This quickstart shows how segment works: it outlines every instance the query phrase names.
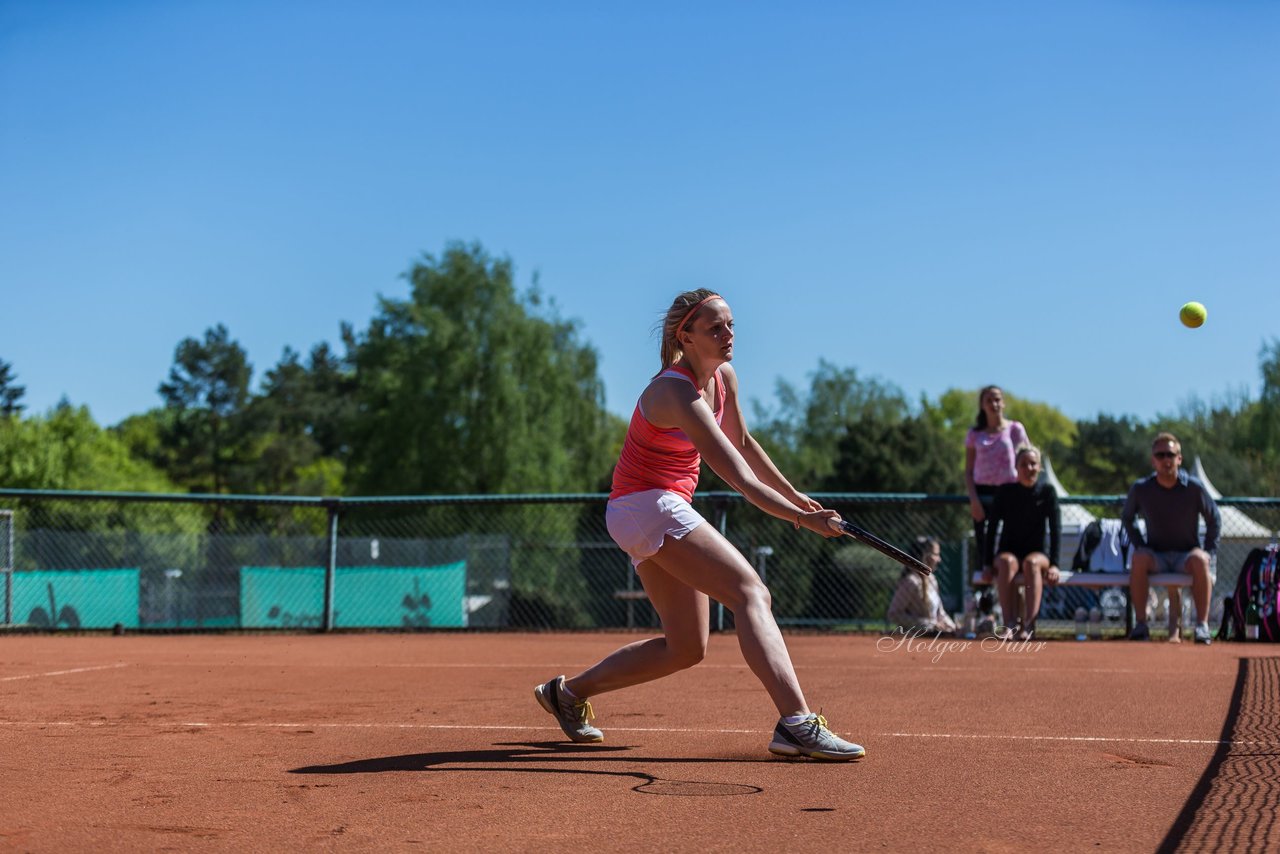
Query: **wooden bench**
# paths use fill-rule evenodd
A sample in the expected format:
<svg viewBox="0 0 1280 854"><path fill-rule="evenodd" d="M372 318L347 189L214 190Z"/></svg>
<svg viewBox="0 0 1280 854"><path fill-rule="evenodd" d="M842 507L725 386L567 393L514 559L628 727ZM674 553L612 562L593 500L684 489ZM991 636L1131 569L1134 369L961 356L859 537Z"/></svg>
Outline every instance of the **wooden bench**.
<svg viewBox="0 0 1280 854"><path fill-rule="evenodd" d="M636 602L649 601L648 593L642 589L620 589L613 592L613 599L626 602L627 628L634 628L634 607ZM724 631L726 609L723 604L712 600L713 612L713 631ZM651 614L650 627L660 627L660 622L655 611Z"/></svg>
<svg viewBox="0 0 1280 854"><path fill-rule="evenodd" d="M1085 572L1073 572L1066 570L1060 570L1060 578L1056 586L1063 587L1077 587L1098 589L1114 587L1123 588L1125 593L1126 634L1133 629L1133 618L1129 587L1131 580L1131 573ZM1190 587L1192 582L1191 575L1183 573L1158 573L1147 575L1148 587ZM982 572L974 572L970 583L975 587L984 586L995 586L994 578L989 584L983 581ZM1022 573L1020 572L1012 578L1015 585L1022 586Z"/></svg>

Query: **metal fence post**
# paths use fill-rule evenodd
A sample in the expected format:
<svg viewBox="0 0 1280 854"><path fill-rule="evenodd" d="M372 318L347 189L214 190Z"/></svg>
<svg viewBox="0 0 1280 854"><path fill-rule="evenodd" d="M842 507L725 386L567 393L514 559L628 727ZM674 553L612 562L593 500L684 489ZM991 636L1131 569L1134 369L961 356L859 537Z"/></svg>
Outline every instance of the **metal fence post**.
<svg viewBox="0 0 1280 854"><path fill-rule="evenodd" d="M0 542L0 548L3 548L3 558L0 562L0 573L3 577L5 583L4 598L4 626L13 626L13 609L14 546L13 512L9 510L0 510L0 518L4 523L0 534L3 538Z"/></svg>
<svg viewBox="0 0 1280 854"><path fill-rule="evenodd" d="M326 505L328 510L329 526L329 533L327 547L327 557L324 592L324 607L323 632L331 632L334 628L334 600L338 536L339 504L335 501L327 501Z"/></svg>
<svg viewBox="0 0 1280 854"><path fill-rule="evenodd" d="M717 500L718 521L718 525L720 533L727 538L727 509L728 505L726 501ZM717 631L721 632L724 631L724 619L725 609L723 603L717 602Z"/></svg>

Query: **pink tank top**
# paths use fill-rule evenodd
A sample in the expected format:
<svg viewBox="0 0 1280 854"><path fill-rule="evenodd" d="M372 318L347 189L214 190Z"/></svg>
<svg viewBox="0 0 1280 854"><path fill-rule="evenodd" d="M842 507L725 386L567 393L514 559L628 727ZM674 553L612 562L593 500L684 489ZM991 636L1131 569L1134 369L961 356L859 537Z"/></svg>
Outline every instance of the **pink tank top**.
<svg viewBox="0 0 1280 854"><path fill-rule="evenodd" d="M1016 482L1017 478L1016 463L1016 449L1029 442L1024 426L1016 420L1010 420L1000 432L994 434L971 427L966 436L965 447L975 449L973 477L975 484L993 486Z"/></svg>
<svg viewBox="0 0 1280 854"><path fill-rule="evenodd" d="M657 428L646 419L637 403L631 419L619 460L614 471L610 499L637 492L653 489L669 490L691 501L699 476L700 454L684 432L676 428ZM726 392L721 372L716 369L716 401L713 412L717 425L722 422ZM672 366L660 374L658 378L669 377L682 378L696 386L692 372L681 366Z"/></svg>

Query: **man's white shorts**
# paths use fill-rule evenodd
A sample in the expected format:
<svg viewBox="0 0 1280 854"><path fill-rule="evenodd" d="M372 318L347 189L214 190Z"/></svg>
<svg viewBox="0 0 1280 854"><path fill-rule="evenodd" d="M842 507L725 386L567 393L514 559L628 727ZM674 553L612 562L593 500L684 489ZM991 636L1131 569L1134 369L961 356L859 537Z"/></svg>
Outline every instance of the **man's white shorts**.
<svg viewBox="0 0 1280 854"><path fill-rule="evenodd" d="M706 521L682 496L667 490L653 489L621 496L608 502L606 512L606 526L611 537L631 558L634 567L657 553L668 535L679 540Z"/></svg>

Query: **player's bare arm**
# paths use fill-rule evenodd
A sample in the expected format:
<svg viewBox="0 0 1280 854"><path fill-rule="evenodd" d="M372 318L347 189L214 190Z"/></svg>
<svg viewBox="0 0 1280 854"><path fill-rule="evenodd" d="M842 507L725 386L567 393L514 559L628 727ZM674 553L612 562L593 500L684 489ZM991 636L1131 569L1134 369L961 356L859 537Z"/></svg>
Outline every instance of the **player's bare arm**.
<svg viewBox="0 0 1280 854"><path fill-rule="evenodd" d="M838 514L830 510L812 510L788 499L779 491L758 477L715 420L712 410L698 392L687 383L675 380L659 379L648 388L642 398L645 417L656 426L682 430L710 467L728 484L761 510L777 518L795 522L825 537L839 536L828 524L827 519L839 519Z"/></svg>
<svg viewBox="0 0 1280 854"><path fill-rule="evenodd" d="M757 477L799 506L810 511L822 509L821 504L796 489L777 468L765 451L749 432L740 404L738 380L732 365L726 364L720 368L720 374L725 384L726 392L725 410L721 428L732 446L740 453Z"/></svg>

